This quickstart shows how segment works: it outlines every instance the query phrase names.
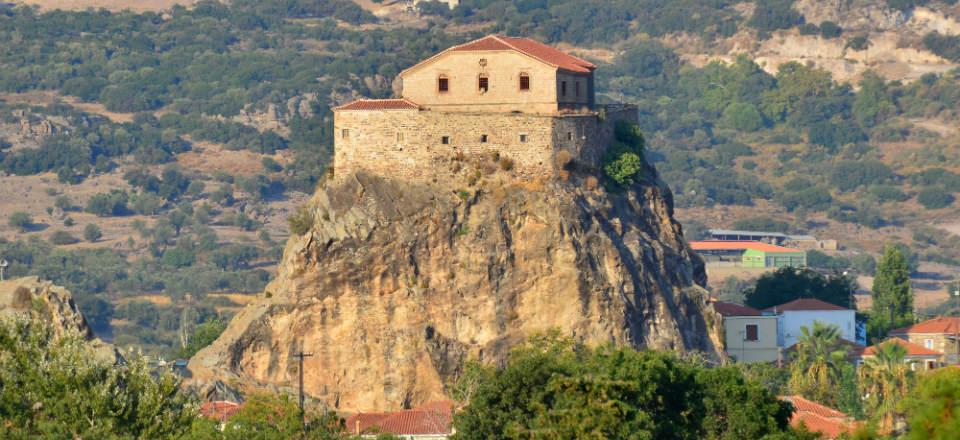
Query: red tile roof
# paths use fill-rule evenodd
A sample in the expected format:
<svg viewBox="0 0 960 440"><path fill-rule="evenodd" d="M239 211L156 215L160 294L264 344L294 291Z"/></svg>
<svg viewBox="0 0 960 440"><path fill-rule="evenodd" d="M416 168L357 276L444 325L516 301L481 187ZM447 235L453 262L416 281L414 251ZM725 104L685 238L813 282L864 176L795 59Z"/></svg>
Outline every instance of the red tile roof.
<svg viewBox="0 0 960 440"><path fill-rule="evenodd" d="M394 412L372 413L360 413L349 416L346 421L346 426L349 432L358 435L365 433L385 433L399 436L414 435L448 435L452 433L453 401L430 402L423 406L408 410Z"/></svg>
<svg viewBox="0 0 960 440"><path fill-rule="evenodd" d="M213 401L211 402L204 402L201 406L199 411L201 416L223 422L230 418L242 408L242 405L235 402L227 401Z"/></svg>
<svg viewBox="0 0 960 440"><path fill-rule="evenodd" d="M851 432L856 426L846 414L797 395L791 396L779 396L781 400L789 402L793 405L795 411L791 417L790 423L792 427L797 428L803 425L810 431L820 433L827 439L833 439L838 437L842 434Z"/></svg>
<svg viewBox="0 0 960 440"><path fill-rule="evenodd" d="M875 355L880 345L894 344L899 345L907 350L907 356L940 356L942 353L924 347L898 338L892 338L877 344L866 347L863 351L862 356L871 356Z"/></svg>
<svg viewBox="0 0 960 440"><path fill-rule="evenodd" d="M762 314L759 310L749 307L727 302L718 301L713 304L714 309L723 316L759 316Z"/></svg>
<svg viewBox="0 0 960 440"><path fill-rule="evenodd" d="M791 248L755 241L729 241L707 240L705 241L693 241L689 242L693 250L753 250L765 252L802 252L802 250Z"/></svg>
<svg viewBox="0 0 960 440"><path fill-rule="evenodd" d="M778 312L787 311L826 311L851 310L846 308L817 299L807 298L801 298L790 302L765 309L764 311L774 311Z"/></svg>
<svg viewBox="0 0 960 440"><path fill-rule="evenodd" d="M940 317L922 322L906 327L892 330L889 334L955 334L960 333L960 318L956 317Z"/></svg>
<svg viewBox="0 0 960 440"><path fill-rule="evenodd" d="M817 414L818 416L830 418L847 418L849 415L798 395L793 395L791 396L779 396L780 399L791 403L797 412L809 412Z"/></svg>
<svg viewBox="0 0 960 440"><path fill-rule="evenodd" d="M401 72L401 77L406 72L421 66L445 53L453 51L501 51L510 50L518 52L560 69L576 73L589 73L595 69L596 65L580 58L566 53L544 44L528 38L509 37L496 35L490 35L479 39L449 48Z"/></svg>
<svg viewBox="0 0 960 440"><path fill-rule="evenodd" d="M360 99L331 109L335 111L368 110L414 110L419 109L418 105L407 99Z"/></svg>

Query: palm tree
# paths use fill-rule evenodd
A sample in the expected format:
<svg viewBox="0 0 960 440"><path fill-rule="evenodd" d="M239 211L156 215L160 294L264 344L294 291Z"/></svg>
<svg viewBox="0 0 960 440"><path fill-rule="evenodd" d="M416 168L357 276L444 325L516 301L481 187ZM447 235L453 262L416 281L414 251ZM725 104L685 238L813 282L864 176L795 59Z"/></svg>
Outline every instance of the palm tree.
<svg viewBox="0 0 960 440"><path fill-rule="evenodd" d="M904 347L892 341L888 341L879 345L874 356L866 358L858 373L860 385L867 413L880 419L882 426L893 427L897 404L907 393L912 377L912 373L908 363L904 362L907 351Z"/></svg>
<svg viewBox="0 0 960 440"><path fill-rule="evenodd" d="M837 392L841 379L841 370L845 360L846 351L842 349L839 342L840 336L839 328L835 325L827 325L815 320L812 330L807 327L801 327L801 335L798 339L794 359L791 365L791 374L789 385L792 392L829 406L837 406Z"/></svg>

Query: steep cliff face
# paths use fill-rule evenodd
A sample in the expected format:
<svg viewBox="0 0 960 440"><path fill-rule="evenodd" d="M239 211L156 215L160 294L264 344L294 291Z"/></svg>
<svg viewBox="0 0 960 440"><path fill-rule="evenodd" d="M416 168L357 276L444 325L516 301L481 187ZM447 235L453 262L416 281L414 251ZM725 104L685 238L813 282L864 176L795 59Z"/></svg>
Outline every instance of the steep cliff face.
<svg viewBox="0 0 960 440"><path fill-rule="evenodd" d="M35 316L51 323L54 329L60 331L68 328L77 330L88 338L93 338L93 334L73 300L71 293L62 287L56 286L51 282L43 281L36 277L26 277L0 282L0 316L5 315Z"/></svg>
<svg viewBox="0 0 960 440"><path fill-rule="evenodd" d="M305 393L333 407L348 411L398 408L440 398L467 358L496 363L528 335L556 328L588 344L616 344L685 351L698 350L717 356L713 333L718 318L706 311L703 265L690 252L673 217L670 191L655 179L617 195L570 181L541 184L486 183L470 191L407 183L361 173L339 177L317 193L311 202L316 221L309 233L290 239L276 279L268 285L260 300L237 315L220 339L193 358L189 366L197 381L220 379L232 384L296 386L298 351L314 354L305 360Z"/></svg>

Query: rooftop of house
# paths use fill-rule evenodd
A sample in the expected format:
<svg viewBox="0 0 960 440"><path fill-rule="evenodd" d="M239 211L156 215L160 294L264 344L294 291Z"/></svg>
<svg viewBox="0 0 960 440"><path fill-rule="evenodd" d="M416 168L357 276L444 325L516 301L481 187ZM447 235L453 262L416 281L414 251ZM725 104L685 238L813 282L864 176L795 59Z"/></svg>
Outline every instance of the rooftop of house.
<svg viewBox="0 0 960 440"><path fill-rule="evenodd" d="M757 241L732 241L707 240L703 241L691 241L690 244L694 251L731 250L753 250L765 252L803 252L798 249L784 247Z"/></svg>
<svg viewBox="0 0 960 440"><path fill-rule="evenodd" d="M801 298L786 303L768 308L763 311L768 312L773 312L778 313L788 311L847 311L852 309L846 308L817 299L809 298Z"/></svg>
<svg viewBox="0 0 960 440"><path fill-rule="evenodd" d="M452 416L455 402L449 401L436 401L412 409L392 412L359 413L349 416L346 421L347 431L357 435L368 433L373 434L381 433L399 436L420 435L449 435L452 431Z"/></svg>
<svg viewBox="0 0 960 440"><path fill-rule="evenodd" d="M838 438L841 434L851 432L856 425L847 414L797 395L791 396L779 396L781 400L789 402L793 405L795 411L791 417L790 423L794 428L804 425L809 431L819 433L829 439Z"/></svg>
<svg viewBox="0 0 960 440"><path fill-rule="evenodd" d="M202 404L199 410L200 415L207 418L216 420L223 422L230 418L242 409L243 405L232 401L209 401Z"/></svg>
<svg viewBox="0 0 960 440"><path fill-rule="evenodd" d="M359 99L340 106L334 107L332 111L376 110L416 110L421 107L408 99L403 98L401 99Z"/></svg>
<svg viewBox="0 0 960 440"><path fill-rule="evenodd" d="M756 309L749 307L733 303L720 301L713 302L714 309L723 316L727 317L738 316L761 316L762 312Z"/></svg>
<svg viewBox="0 0 960 440"><path fill-rule="evenodd" d="M550 46L528 38L511 37L496 35L488 35L488 36L462 44L451 47L401 72L400 76L430 62L448 52L473 51L514 51L555 67L559 69L575 73L591 73L597 66L590 62L564 52Z"/></svg>
<svg viewBox="0 0 960 440"><path fill-rule="evenodd" d="M906 357L936 357L943 354L939 352L898 338L890 338L878 344L866 347L860 356L875 356L879 347L894 344L898 345L906 349Z"/></svg>
<svg viewBox="0 0 960 440"><path fill-rule="evenodd" d="M940 317L925 321L909 326L889 331L891 335L922 334L955 334L960 333L960 317Z"/></svg>

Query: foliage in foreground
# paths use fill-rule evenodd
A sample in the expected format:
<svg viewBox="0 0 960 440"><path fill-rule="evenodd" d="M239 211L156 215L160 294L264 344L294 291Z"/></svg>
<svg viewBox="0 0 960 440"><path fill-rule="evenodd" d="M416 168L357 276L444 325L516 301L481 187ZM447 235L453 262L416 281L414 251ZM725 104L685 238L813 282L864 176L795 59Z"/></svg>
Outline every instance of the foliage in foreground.
<svg viewBox="0 0 960 440"><path fill-rule="evenodd" d="M732 367L706 368L668 353L606 347L591 349L575 345L554 335L535 338L511 355L508 366L497 370L478 368L464 380L474 386L466 394L471 396L469 405L455 417L456 439L542 438L681 439L743 439L804 438L787 427L791 409L761 385L745 379L739 369Z"/></svg>

